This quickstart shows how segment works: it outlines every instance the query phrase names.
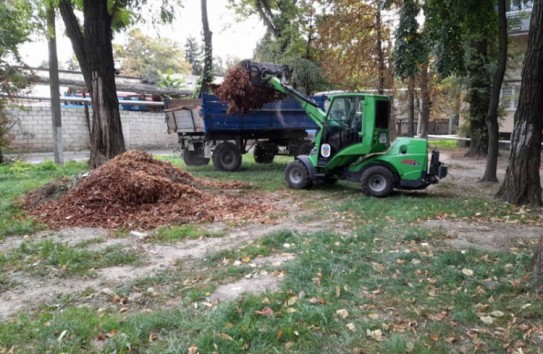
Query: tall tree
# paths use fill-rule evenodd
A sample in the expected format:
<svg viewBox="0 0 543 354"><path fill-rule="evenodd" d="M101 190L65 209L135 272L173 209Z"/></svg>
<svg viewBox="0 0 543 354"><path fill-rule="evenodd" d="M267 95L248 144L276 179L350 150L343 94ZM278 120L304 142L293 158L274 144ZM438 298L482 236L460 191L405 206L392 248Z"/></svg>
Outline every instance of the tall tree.
<svg viewBox="0 0 543 354"><path fill-rule="evenodd" d="M543 108L543 0L534 0L528 37L528 45L522 73L519 103L514 119L514 126L511 143L511 152L505 178L498 193L499 198L517 205L527 205L538 206L542 205L542 191L539 171L540 167L543 120L542 116Z"/></svg>
<svg viewBox="0 0 543 354"><path fill-rule="evenodd" d="M393 55L394 63L394 73L408 83L408 131L407 135L413 137L415 134L415 78L419 71L419 65L424 62L424 57L427 57L426 50L419 32L419 24L417 18L420 8L416 0L405 0L401 9L400 14L399 25L395 33L395 42Z"/></svg>
<svg viewBox="0 0 543 354"><path fill-rule="evenodd" d="M114 29L125 27L133 20L140 19L137 15L142 13L142 7L148 2L144 0L59 0L59 8L66 27L66 33L71 41L74 52L79 62L88 90L92 97L93 113L93 120L91 132L91 154L89 163L92 168L97 167L107 160L125 151L124 139L121 124L114 76L115 72L113 57L112 41ZM159 2L160 8L160 15L162 20L171 22L178 0L163 0ZM80 25L76 12L77 8L82 8L83 18L83 26ZM131 14L137 16L131 18Z"/></svg>
<svg viewBox="0 0 543 354"><path fill-rule="evenodd" d="M0 92L7 96L0 96L0 163L3 163L3 149L7 147L9 143L9 130L13 127L14 123L7 114L5 108L8 103L11 99L30 85L29 76L20 68L23 64L18 51L18 45L29 40L30 30L29 20L31 12L27 2L25 1L13 1L9 4L4 2L0 2ZM18 66L12 66L13 62Z"/></svg>
<svg viewBox="0 0 543 354"><path fill-rule="evenodd" d="M467 90L466 99L469 104L468 130L471 141L470 148L467 155L480 156L486 155L488 148L488 131L485 123L490 101L491 80L496 57L498 18L495 9L496 0L468 0L460 2L456 1L426 0L425 4L426 24L429 30L430 37L435 41L434 50L436 54L436 66L440 75L444 77L454 74L465 77L467 81Z"/></svg>
<svg viewBox="0 0 543 354"><path fill-rule="evenodd" d="M315 46L318 41L316 7L317 0L228 0L237 13L243 16L257 15L266 26L267 32L256 47L254 57L259 61L287 64L293 71L291 83L294 87L308 94L323 87L323 77L320 73L319 66L319 60Z"/></svg>
<svg viewBox="0 0 543 354"><path fill-rule="evenodd" d="M210 30L207 12L207 0L201 0L201 10L203 30L204 42L204 64L202 76L202 82L201 86L200 93L205 93L209 92L210 86L213 80L213 71L212 36L212 31Z"/></svg>
<svg viewBox="0 0 543 354"><path fill-rule="evenodd" d="M500 94L506 67L507 59L508 37L506 11L506 0L498 0L499 32L498 64L495 71L491 89L490 100L486 120L486 124L488 131L488 149L486 166L484 175L480 181L491 182L498 182L497 175L497 164L499 149L499 134L498 113Z"/></svg>
<svg viewBox="0 0 543 354"><path fill-rule="evenodd" d="M118 68L123 75L142 77L144 82L153 84L157 83L160 79L157 71L166 72L171 69L174 73L187 74L191 71L190 64L184 60L185 54L182 47L179 42L165 38L153 38L145 34L140 30L136 28L129 32L126 44L114 46L115 59L121 61L121 66Z"/></svg>
<svg viewBox="0 0 543 354"><path fill-rule="evenodd" d="M393 78L391 74L392 64L389 60L391 46L386 45L390 38L390 24L381 17L384 1L380 0L361 1L357 0L344 0L328 1L322 0L321 5L323 9L316 22L317 37L316 41L316 55L326 79L340 89L355 90L362 90L375 89L382 92L393 87Z"/></svg>
<svg viewBox="0 0 543 354"><path fill-rule="evenodd" d="M192 75L201 75L202 69L202 65L201 61L202 53L200 47L197 42L195 38L190 35L186 40L184 48L185 48L185 59L192 67Z"/></svg>

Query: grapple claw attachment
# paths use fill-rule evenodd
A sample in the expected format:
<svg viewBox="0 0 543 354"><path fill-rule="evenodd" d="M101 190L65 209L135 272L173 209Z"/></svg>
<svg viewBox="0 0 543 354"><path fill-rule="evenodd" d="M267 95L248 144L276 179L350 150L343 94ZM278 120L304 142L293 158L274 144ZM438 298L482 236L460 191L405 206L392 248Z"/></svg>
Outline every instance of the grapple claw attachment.
<svg viewBox="0 0 543 354"><path fill-rule="evenodd" d="M264 63L256 62L249 60L244 60L239 63L239 66L243 68L248 72L250 76L251 84L256 87L267 86L266 81L269 76L274 76L283 81L289 81L291 74L291 69L286 65L280 65L268 63Z"/></svg>

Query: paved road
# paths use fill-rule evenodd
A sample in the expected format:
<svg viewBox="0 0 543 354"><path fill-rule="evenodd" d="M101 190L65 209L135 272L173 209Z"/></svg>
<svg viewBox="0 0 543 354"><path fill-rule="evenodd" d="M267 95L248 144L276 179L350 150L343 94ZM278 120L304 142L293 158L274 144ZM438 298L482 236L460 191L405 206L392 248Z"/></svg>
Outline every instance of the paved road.
<svg viewBox="0 0 543 354"><path fill-rule="evenodd" d="M31 163L41 163L47 159L52 160L54 159L54 152L40 152L36 153L6 154L5 156L10 159L22 160ZM76 161L88 159L90 155L90 151L65 151L64 154L64 161L76 160ZM177 152L172 149L151 149L149 150L143 150L155 155L179 155L179 152Z"/></svg>

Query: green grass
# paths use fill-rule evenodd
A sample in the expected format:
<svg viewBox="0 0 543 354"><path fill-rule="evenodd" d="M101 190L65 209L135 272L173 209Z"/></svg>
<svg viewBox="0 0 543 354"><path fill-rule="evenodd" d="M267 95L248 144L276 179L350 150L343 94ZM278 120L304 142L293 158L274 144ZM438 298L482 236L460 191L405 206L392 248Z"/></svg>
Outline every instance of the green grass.
<svg viewBox="0 0 543 354"><path fill-rule="evenodd" d="M115 291L122 296L144 293L139 303L126 303L129 311L121 313L118 307L96 301L80 304L68 303L61 312L54 308L45 308L0 322L0 353L14 346L16 352L112 352L186 353L192 345L201 353L341 353L364 352L398 353L503 352L521 344L523 353L538 353L542 345L536 334L543 320L542 294L523 280L532 250L528 244L518 245L519 251L458 250L447 246L445 230L427 230L420 225L426 220L443 219L470 221L503 221L524 223L537 221L537 215L518 212L518 208L492 200L444 196L437 188L430 192L396 193L385 199L368 198L359 193L356 185L340 184L335 188L295 192L310 213L301 222L325 219L329 224L346 223L352 231L339 233L318 229L305 233L286 230L275 232L244 246L210 255L203 261L179 262L174 269L120 285ZM0 265L6 269L23 269L37 263L68 270L75 275L122 262L121 249L91 252L79 248L44 241L34 244L25 244L11 253L0 255ZM257 268L280 272L285 276L279 292L244 297L209 307L207 297L220 284L237 281L255 270L248 263L256 257L285 253L292 253L296 258L275 268ZM186 168L194 175L223 180L245 180L264 190L283 188L283 164L255 165L245 159L243 173L226 173L213 171L211 166ZM156 241L167 242L213 236L203 228L192 225L164 226L157 231ZM274 311L270 317L257 314L267 306ZM155 297L145 294L149 287L157 288L159 295ZM9 287L8 278L0 277L0 288ZM484 316L492 316L493 324L487 324L480 319ZM347 310L348 318L341 318L337 310ZM494 311L502 311L504 316L490 315Z"/></svg>
<svg viewBox="0 0 543 354"><path fill-rule="evenodd" d="M186 225L182 225L162 226L156 229L156 235L152 238L154 241L165 242L175 242L182 241L186 239L195 239L213 237L218 237L222 235L218 232L214 232L207 230L205 230L204 227L187 224Z"/></svg>
<svg viewBox="0 0 543 354"><path fill-rule="evenodd" d="M37 275L46 275L54 269L68 275L78 275L87 274L92 270L121 265L134 265L138 263L139 258L135 252L125 250L121 245L111 246L99 251L89 251L83 248L77 248L48 240L30 243L23 242L20 247L4 254L0 254L0 268L5 272L9 270L25 270Z"/></svg>
<svg viewBox="0 0 543 354"><path fill-rule="evenodd" d="M165 159L175 165L189 172L195 176L209 178L216 180L227 181L237 181L249 183L268 191L286 188L286 183L284 180L284 172L288 163L292 161L292 157L280 156L276 156L272 164L256 164L253 159L253 155L250 153L243 155L243 160L241 170L236 172L228 172L218 171L210 164L206 166L185 166L181 158L177 157L169 157Z"/></svg>
<svg viewBox="0 0 543 354"><path fill-rule="evenodd" d="M0 200L0 213L2 216L0 219L0 239L7 235L18 234L18 235L29 234L34 232L42 227L32 219L25 216L18 202L18 200L24 193L37 188L57 178L66 177L72 177L86 170L86 163L70 161L63 166L59 166L48 160L40 164L35 165L19 161L12 164L4 164L0 165L0 194L2 197Z"/></svg>

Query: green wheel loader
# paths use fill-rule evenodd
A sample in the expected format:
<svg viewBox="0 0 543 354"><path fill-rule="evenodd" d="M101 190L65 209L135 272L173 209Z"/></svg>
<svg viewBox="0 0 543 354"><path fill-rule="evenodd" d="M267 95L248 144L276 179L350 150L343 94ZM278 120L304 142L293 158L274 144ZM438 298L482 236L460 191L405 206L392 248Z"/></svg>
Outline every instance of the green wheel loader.
<svg viewBox="0 0 543 354"><path fill-rule="evenodd" d="M331 184L339 179L360 183L363 193L369 196L380 197L387 197L394 189L412 190L423 189L447 176L447 167L439 161L439 151L433 151L428 162L428 143L426 139L400 137L391 143L389 139L389 125L391 110L391 96L363 93L338 93L329 95L330 102L327 112L322 111L315 103L288 85L287 81L290 75L288 67L249 61L240 63L249 73L253 86L268 86L280 92L296 97L309 116L318 125L319 130L315 138L315 148L307 155L299 155L286 168L285 179L289 187L301 189L309 188L316 184Z"/></svg>

